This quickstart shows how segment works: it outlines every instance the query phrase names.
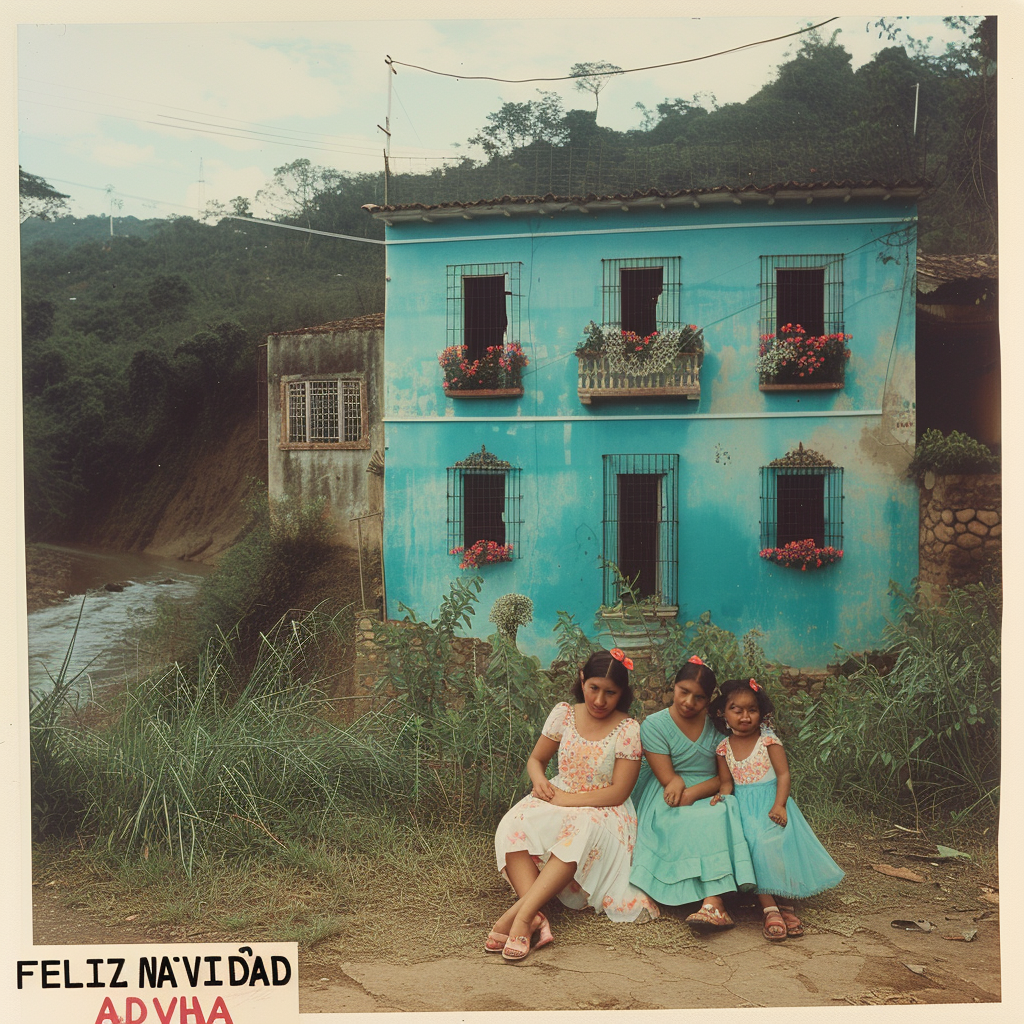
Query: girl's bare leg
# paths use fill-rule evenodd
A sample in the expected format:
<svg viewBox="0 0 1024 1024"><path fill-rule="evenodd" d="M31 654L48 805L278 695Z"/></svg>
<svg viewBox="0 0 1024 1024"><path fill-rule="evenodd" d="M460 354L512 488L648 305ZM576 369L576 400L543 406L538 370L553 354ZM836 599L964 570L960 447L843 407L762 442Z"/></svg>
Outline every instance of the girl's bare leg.
<svg viewBox="0 0 1024 1024"><path fill-rule="evenodd" d="M510 914L513 916L509 924L509 934L514 937L531 934L533 921L536 915L549 900L553 898L572 881L575 873L576 863L562 861L551 855L534 882L527 891L499 921L503 925ZM496 923L495 930L501 930Z"/></svg>

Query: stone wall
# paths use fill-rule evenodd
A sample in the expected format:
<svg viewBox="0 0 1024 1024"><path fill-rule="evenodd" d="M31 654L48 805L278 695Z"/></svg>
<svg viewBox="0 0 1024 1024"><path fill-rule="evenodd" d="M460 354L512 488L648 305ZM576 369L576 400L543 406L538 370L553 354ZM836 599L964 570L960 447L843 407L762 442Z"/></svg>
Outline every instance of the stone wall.
<svg viewBox="0 0 1024 1024"><path fill-rule="evenodd" d="M920 580L922 584L936 588L965 585L979 581L986 571L998 570L1001 564L1001 475L939 475L925 480L933 487L922 486L920 493Z"/></svg>

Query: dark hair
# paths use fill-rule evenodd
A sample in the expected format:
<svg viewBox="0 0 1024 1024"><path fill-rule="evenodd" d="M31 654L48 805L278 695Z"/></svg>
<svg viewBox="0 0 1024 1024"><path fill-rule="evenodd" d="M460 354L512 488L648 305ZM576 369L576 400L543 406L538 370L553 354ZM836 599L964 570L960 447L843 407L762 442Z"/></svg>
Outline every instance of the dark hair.
<svg viewBox="0 0 1024 1024"><path fill-rule="evenodd" d="M629 680L629 670L607 650L600 650L592 654L581 670L582 680L577 676L571 691L572 696L579 702L584 702L582 682L592 678L608 678L621 690L616 709L627 714L633 702L634 696Z"/></svg>
<svg viewBox="0 0 1024 1024"><path fill-rule="evenodd" d="M676 674L673 685L686 680L695 680L705 692L705 696L709 699L713 696L717 683L716 677L712 669L705 664L687 661Z"/></svg>
<svg viewBox="0 0 1024 1024"><path fill-rule="evenodd" d="M724 711L730 697L738 691L744 691L751 692L755 698L761 718L761 723L771 725L768 720L775 710L774 704L768 696L763 684L758 684L758 689L754 690L750 685L751 679L732 679L721 684L720 694L710 703L708 710L714 725L720 732L724 733L728 731L724 716Z"/></svg>

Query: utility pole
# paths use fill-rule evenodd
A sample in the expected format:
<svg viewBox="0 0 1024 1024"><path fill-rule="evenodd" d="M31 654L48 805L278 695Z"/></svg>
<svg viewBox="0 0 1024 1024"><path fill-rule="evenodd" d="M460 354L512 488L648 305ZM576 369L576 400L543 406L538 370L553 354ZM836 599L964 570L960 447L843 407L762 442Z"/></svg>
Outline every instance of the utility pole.
<svg viewBox="0 0 1024 1024"><path fill-rule="evenodd" d="M205 185L203 163L203 158L200 156L198 188L197 214L199 219L202 219L205 195Z"/></svg>
<svg viewBox="0 0 1024 1024"><path fill-rule="evenodd" d="M919 83L915 83L915 106L913 130L914 137L916 137L916 129L918 117L919 89Z"/></svg>
<svg viewBox="0 0 1024 1024"><path fill-rule="evenodd" d="M392 75L398 75L389 54L385 56L385 63L388 69L387 111L384 126L376 126L385 133L386 139L384 154L385 179L384 184L384 206L388 205L388 190L390 171L390 148L391 142L390 119L392 100Z"/></svg>

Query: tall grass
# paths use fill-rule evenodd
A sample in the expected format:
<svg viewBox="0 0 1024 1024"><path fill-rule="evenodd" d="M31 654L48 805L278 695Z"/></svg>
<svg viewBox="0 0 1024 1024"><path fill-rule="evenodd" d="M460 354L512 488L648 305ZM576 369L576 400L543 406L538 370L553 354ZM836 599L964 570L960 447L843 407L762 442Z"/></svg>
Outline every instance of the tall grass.
<svg viewBox="0 0 1024 1024"><path fill-rule="evenodd" d="M998 587L979 584L948 591L943 605L934 605L896 590L902 614L886 628L885 649L895 663L884 675L873 661L862 659L853 674L830 681L818 698L801 700L794 710L798 721L801 753L812 769L822 796L881 812L911 812L916 816L961 818L975 810L994 812L998 802L1001 675L1000 657L1001 594Z"/></svg>

